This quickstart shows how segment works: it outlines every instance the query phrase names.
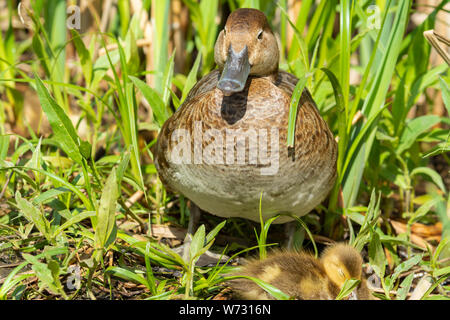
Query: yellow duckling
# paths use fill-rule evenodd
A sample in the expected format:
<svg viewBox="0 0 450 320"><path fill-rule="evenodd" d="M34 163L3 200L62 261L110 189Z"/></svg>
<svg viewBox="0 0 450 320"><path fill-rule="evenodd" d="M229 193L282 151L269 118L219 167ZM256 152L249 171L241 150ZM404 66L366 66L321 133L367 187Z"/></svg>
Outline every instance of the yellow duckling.
<svg viewBox="0 0 450 320"><path fill-rule="evenodd" d="M335 299L339 293L346 280L357 279L361 281L357 288L353 291L350 297L352 299L365 300L372 299L371 293L362 274L362 258L358 251L349 245L343 244L336 244L326 249L319 259L306 252L276 251L269 254L265 260L252 260L243 267L240 272L234 274L254 277L262 280L274 286L295 299L306 300L326 300ZM274 298L254 282L245 278L229 281L236 298L246 300L268 300Z"/></svg>

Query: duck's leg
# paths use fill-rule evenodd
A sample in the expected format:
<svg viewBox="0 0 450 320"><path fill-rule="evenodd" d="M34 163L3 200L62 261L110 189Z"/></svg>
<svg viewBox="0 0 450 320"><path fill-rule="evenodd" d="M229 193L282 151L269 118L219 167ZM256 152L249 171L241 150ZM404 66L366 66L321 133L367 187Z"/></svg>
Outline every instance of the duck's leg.
<svg viewBox="0 0 450 320"><path fill-rule="evenodd" d="M190 214L188 226L187 233L184 240L183 249L183 260L188 263L190 259L189 255L190 247L195 229L201 216L201 212L199 207L192 202L191 203Z"/></svg>
<svg viewBox="0 0 450 320"><path fill-rule="evenodd" d="M193 203L190 209L190 215L187 232L183 244L173 249L177 253L182 256L183 260L187 263L189 263L191 258L190 255L190 251L192 240L200 218L201 216L201 209ZM218 254L207 250L198 260L196 263L197 266L204 266L210 264L215 264L219 261L226 262L229 257L223 254Z"/></svg>
<svg viewBox="0 0 450 320"><path fill-rule="evenodd" d="M296 245L296 233L298 224L297 221L292 221L285 224L285 241L284 245L287 249L291 250L293 249L297 249L298 245Z"/></svg>

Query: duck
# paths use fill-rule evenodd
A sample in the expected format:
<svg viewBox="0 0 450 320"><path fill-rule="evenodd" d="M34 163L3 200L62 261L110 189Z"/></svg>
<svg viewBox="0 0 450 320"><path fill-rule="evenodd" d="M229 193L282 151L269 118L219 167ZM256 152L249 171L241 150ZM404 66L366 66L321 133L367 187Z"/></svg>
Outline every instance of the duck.
<svg viewBox="0 0 450 320"><path fill-rule="evenodd" d="M302 216L307 214L323 201L333 187L336 177L337 144L327 124L321 116L308 89L304 89L299 100L295 126L294 148L287 148L287 141L290 101L298 80L294 75L279 69L280 54L276 38L263 12L255 9L242 8L234 11L228 17L223 30L219 34L213 51L217 68L199 80L190 91L182 104L163 125L158 135L154 155L155 165L160 179L167 190L177 192L191 200L194 208L191 212L192 221L196 220L199 213L204 212L225 218L238 217L260 222L260 215L264 221L276 215L281 214L273 223L277 224L294 221L289 215ZM188 234L192 233L191 219L188 228Z"/></svg>
<svg viewBox="0 0 450 320"><path fill-rule="evenodd" d="M266 282L274 286L292 298L298 300L329 300L336 299L346 280L355 279L360 280L359 286L348 296L353 300L372 300L372 294L362 273L362 258L358 251L348 244L338 243L325 249L320 258L316 258L308 252L300 251L275 250L269 253L266 259L251 258L239 271L235 271L232 275L237 276L250 276ZM233 293L233 299L250 300L268 300L275 299L270 294L260 287L254 281L244 278L239 278L227 282Z"/></svg>

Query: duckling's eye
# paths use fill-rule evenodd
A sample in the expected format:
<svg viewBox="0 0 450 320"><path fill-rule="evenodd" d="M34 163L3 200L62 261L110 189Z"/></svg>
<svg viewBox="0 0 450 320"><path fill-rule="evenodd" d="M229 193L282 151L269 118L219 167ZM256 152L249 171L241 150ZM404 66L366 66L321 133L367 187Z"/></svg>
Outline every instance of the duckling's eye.
<svg viewBox="0 0 450 320"><path fill-rule="evenodd" d="M223 31L224 33L225 36L227 32L226 27L225 27Z"/></svg>
<svg viewBox="0 0 450 320"><path fill-rule="evenodd" d="M257 36L258 40L262 40L263 36L263 30L260 30Z"/></svg>

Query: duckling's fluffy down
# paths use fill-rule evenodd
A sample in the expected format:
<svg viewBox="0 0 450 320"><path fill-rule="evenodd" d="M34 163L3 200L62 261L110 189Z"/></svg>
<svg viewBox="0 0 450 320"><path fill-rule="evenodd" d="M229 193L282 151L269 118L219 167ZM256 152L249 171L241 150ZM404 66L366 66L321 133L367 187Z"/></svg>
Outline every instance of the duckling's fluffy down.
<svg viewBox="0 0 450 320"><path fill-rule="evenodd" d="M334 282L325 268L323 261L306 252L295 252L283 250L275 250L268 254L266 259L260 260L256 258L251 259L237 271L233 275L251 276L262 280L274 286L293 298L301 300L326 300L335 299L339 293L341 288ZM269 300L274 298L268 293L251 280L243 278L229 281L229 284L233 291L233 297L237 299L250 300ZM365 300L371 298L371 294L366 284L365 279L361 278L362 260L354 259L355 265L351 266L352 270L359 269L359 273L361 282L356 292L357 299ZM327 249L321 257L324 257L330 254L335 254L339 258L341 253L346 257L346 252L353 252L353 256L356 250L346 245L339 245L339 247L332 249Z"/></svg>

